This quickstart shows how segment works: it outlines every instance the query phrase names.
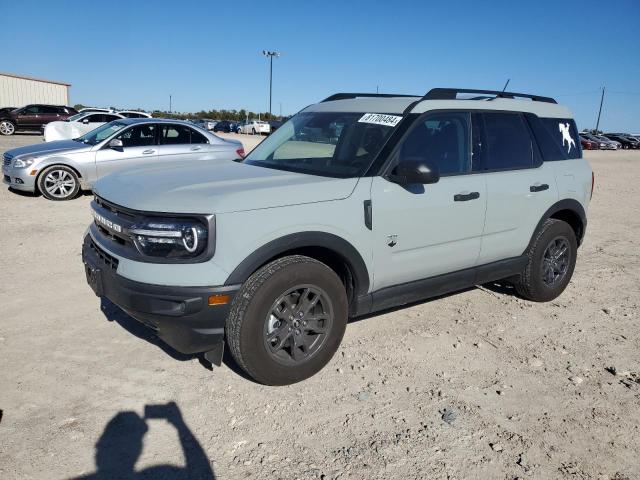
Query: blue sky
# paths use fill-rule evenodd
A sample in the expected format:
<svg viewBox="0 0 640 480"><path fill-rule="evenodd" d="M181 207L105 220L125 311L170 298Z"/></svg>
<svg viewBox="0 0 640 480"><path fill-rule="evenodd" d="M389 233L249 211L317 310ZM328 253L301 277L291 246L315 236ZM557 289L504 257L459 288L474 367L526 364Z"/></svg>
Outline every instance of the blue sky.
<svg viewBox="0 0 640 480"><path fill-rule="evenodd" d="M167 110L169 93L173 95L173 110L191 111L226 108L268 110L268 61L260 54L263 49L279 50L283 55L274 61L273 112L288 114L341 90L422 94L436 85L501 89L507 78L511 78L509 90L553 96L573 110L580 128L595 126L601 85L608 87L601 124L605 130L640 131L640 0L618 0L609 4L596 0L514 1L317 1L164 1L30 1L0 0L0 44L5 46L0 57L0 71L72 82L71 103Z"/></svg>

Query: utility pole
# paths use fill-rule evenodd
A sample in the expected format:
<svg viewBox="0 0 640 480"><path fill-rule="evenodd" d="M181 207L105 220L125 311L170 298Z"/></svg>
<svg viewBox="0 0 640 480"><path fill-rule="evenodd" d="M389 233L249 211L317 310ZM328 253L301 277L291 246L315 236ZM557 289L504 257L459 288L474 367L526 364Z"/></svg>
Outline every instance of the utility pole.
<svg viewBox="0 0 640 480"><path fill-rule="evenodd" d="M596 128L596 132L594 133L598 134L599 125L603 103L605 91L605 86L603 86L602 89L601 101L600 103L597 121Z"/></svg>
<svg viewBox="0 0 640 480"><path fill-rule="evenodd" d="M172 96L170 93L169 98L169 113L171 113L172 109Z"/></svg>
<svg viewBox="0 0 640 480"><path fill-rule="evenodd" d="M269 112L271 115L272 107L272 72L273 58L275 57L279 57L280 53L275 51L271 51L263 50L263 55L269 58L270 64L269 90Z"/></svg>

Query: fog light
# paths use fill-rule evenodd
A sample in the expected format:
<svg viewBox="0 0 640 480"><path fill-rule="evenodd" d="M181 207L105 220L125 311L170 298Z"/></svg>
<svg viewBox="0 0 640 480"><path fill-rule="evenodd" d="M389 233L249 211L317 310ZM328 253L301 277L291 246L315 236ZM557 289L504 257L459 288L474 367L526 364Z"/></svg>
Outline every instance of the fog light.
<svg viewBox="0 0 640 480"><path fill-rule="evenodd" d="M210 306L221 305L225 305L229 303L230 301L230 296L228 295L220 294L217 294L209 296L208 301L208 305Z"/></svg>
<svg viewBox="0 0 640 480"><path fill-rule="evenodd" d="M15 183L18 184L24 184L23 180L19 178L15 178Z"/></svg>

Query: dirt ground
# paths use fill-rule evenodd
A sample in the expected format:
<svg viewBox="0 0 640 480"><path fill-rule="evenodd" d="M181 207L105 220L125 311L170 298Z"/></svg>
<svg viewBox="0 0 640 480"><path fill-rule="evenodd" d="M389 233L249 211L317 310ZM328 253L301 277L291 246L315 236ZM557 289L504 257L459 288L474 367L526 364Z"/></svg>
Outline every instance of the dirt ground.
<svg viewBox="0 0 640 480"><path fill-rule="evenodd" d="M301 479L640 479L640 249L640 152L586 152L597 177L585 244L581 247L573 281L561 298L543 305L520 300L505 288L479 288L349 323L342 346L328 367L310 380L288 387L262 387L243 377L231 361L209 372L196 358L180 355L157 343L149 333L111 304L101 304L86 284L80 256L82 235L90 220L89 194L62 204L0 189L0 479L134 478ZM0 141L0 153L13 146L42 141L40 136L19 135ZM248 151L255 138L240 136Z"/></svg>

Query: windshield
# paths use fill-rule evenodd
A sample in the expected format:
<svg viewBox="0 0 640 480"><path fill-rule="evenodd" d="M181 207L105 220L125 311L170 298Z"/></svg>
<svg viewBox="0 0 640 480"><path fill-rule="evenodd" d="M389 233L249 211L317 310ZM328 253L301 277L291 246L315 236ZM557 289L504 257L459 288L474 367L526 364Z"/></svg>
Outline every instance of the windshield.
<svg viewBox="0 0 640 480"><path fill-rule="evenodd" d="M102 125L95 129L79 137L73 140L80 142L90 145L95 145L101 142L114 134L126 126L125 124L118 121L112 121L112 122Z"/></svg>
<svg viewBox="0 0 640 480"><path fill-rule="evenodd" d="M294 116L254 149L244 160L248 164L296 172L324 176L344 178L362 176L382 148L401 117L393 115L377 115L358 113L332 112L306 112Z"/></svg>

